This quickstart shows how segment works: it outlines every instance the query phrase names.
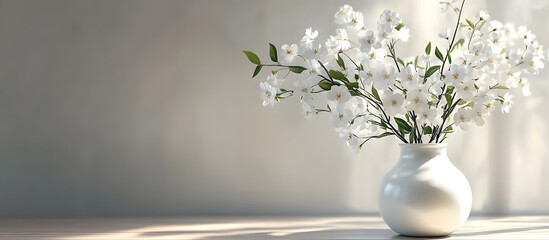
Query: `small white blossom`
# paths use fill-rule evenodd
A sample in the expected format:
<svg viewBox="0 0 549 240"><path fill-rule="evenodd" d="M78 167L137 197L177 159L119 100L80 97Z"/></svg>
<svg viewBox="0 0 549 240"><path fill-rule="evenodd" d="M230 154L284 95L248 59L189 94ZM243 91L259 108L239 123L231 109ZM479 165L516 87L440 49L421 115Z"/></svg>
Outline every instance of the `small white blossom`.
<svg viewBox="0 0 549 240"><path fill-rule="evenodd" d="M277 87L279 87L284 81L284 79L280 78L279 78L277 73L271 73L267 78L267 82L271 85Z"/></svg>
<svg viewBox="0 0 549 240"><path fill-rule="evenodd" d="M394 12L390 10L385 10L381 15L377 23L378 23L378 31L383 32L388 34L392 32L396 26L403 22L402 21L399 17L398 13Z"/></svg>
<svg viewBox="0 0 549 240"><path fill-rule="evenodd" d="M266 82L260 82L260 92L261 98L263 101L263 106L269 105L273 106L277 101L276 100L277 89Z"/></svg>
<svg viewBox="0 0 549 240"><path fill-rule="evenodd" d="M307 29L306 28L305 35L301 41L303 47L311 49L312 47L313 49L313 44L314 40L318 37L318 32L317 30L313 31L311 27Z"/></svg>
<svg viewBox="0 0 549 240"><path fill-rule="evenodd" d="M428 108L428 101L424 94L420 94L420 93L416 91L407 94L406 99L407 104L406 105L406 109L407 111L411 111L422 112L427 110Z"/></svg>
<svg viewBox="0 0 549 240"><path fill-rule="evenodd" d="M443 39L446 39L450 37L451 33L451 29L448 28L442 31L443 32L438 33L438 36Z"/></svg>
<svg viewBox="0 0 549 240"><path fill-rule="evenodd" d="M476 18L478 22L479 21L488 20L489 19L489 15L486 11L482 10L481 10L476 14Z"/></svg>
<svg viewBox="0 0 549 240"><path fill-rule="evenodd" d="M298 46L295 44L290 45L286 44L285 44L281 46L284 63L289 64L291 64L294 60L295 58L298 54Z"/></svg>
<svg viewBox="0 0 549 240"><path fill-rule="evenodd" d="M503 96L502 103L502 107L501 109L503 113L509 113L511 107L513 95L507 93Z"/></svg>
<svg viewBox="0 0 549 240"><path fill-rule="evenodd" d="M455 112L454 117L454 121L456 125L460 127L463 131L467 131L469 129L468 122L472 121L471 120L470 112L467 110L463 108L460 108Z"/></svg>
<svg viewBox="0 0 549 240"><path fill-rule="evenodd" d="M421 125L426 124L434 126L442 124L442 120L441 116L443 111L439 108L432 108L421 112L417 112L418 119L416 120L418 125Z"/></svg>
<svg viewBox="0 0 549 240"><path fill-rule="evenodd" d="M310 104L306 102L302 102L302 117L303 117L307 119L312 119L316 118L317 114L316 113L316 109Z"/></svg>
<svg viewBox="0 0 549 240"><path fill-rule="evenodd" d="M385 91L387 92L384 92L381 98L382 98L383 107L384 107L386 114L393 117L402 114L404 109L403 107L404 99L404 95L400 93L394 93L390 91Z"/></svg>
<svg viewBox="0 0 549 240"><path fill-rule="evenodd" d="M364 30L359 32L358 37L358 41L360 49L364 52L368 52L372 49L371 48L375 46L377 42L376 40L376 36L373 30L371 30L367 29L369 30Z"/></svg>
<svg viewBox="0 0 549 240"><path fill-rule="evenodd" d="M441 10L441 11L445 12L450 8L452 8L452 4L456 2L456 0L443 0L439 2Z"/></svg>
<svg viewBox="0 0 549 240"><path fill-rule="evenodd" d="M376 74L374 74L374 79L373 83L375 88L378 89L384 90L388 88L389 87L394 85L396 81L396 77L397 73L395 68L391 65L383 67L382 67L377 70L380 71Z"/></svg>
<svg viewBox="0 0 549 240"><path fill-rule="evenodd" d="M450 65L450 69L447 74L446 72L446 78L443 80L448 84L452 86L456 86L461 83L461 81L465 80L470 78L470 73L469 68L463 65L452 64Z"/></svg>
<svg viewBox="0 0 549 240"><path fill-rule="evenodd" d="M338 12L336 12L334 16L335 18L335 22L338 24L344 24L349 22L350 20L350 16L353 11L353 9L352 7L348 5L345 5L340 7Z"/></svg>
<svg viewBox="0 0 549 240"><path fill-rule="evenodd" d="M338 28L337 30L336 28L336 34L335 38L336 44L336 48L342 51L345 51L349 49L350 48L350 44L346 30L342 28Z"/></svg>
<svg viewBox="0 0 549 240"><path fill-rule="evenodd" d="M347 102L351 97L349 91L345 85L340 85L342 86L332 86L331 90L326 95L328 100L339 104Z"/></svg>
<svg viewBox="0 0 549 240"><path fill-rule="evenodd" d="M472 115L472 119L478 127L479 126L483 126L485 122L485 118L489 116L489 114L488 109L481 104L479 104L477 103L471 110Z"/></svg>
<svg viewBox="0 0 549 240"><path fill-rule="evenodd" d="M349 22L347 23L350 28L356 30L361 30L364 25L364 20L363 15L361 12L357 11L352 11L350 15L349 16Z"/></svg>
<svg viewBox="0 0 549 240"><path fill-rule="evenodd" d="M334 107L336 108L332 108L331 115L333 124L336 129L336 130L341 128L346 129L349 127L349 123L350 121L353 117L352 111L346 108L342 107Z"/></svg>

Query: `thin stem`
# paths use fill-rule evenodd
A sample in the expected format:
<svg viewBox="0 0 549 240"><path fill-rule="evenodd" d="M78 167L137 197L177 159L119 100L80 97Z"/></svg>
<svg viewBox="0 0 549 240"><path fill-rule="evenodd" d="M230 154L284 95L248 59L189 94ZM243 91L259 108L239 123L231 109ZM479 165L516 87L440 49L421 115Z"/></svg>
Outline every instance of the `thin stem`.
<svg viewBox="0 0 549 240"><path fill-rule="evenodd" d="M440 69L441 73L441 77L443 75L444 67L449 55L455 40L459 26L462 12L465 0L463 0L461 5L459 13L458 18L454 32L451 43L450 42L449 48Z"/></svg>
<svg viewBox="0 0 549 240"><path fill-rule="evenodd" d="M394 50L394 46L392 42L389 46L388 44L387 46L391 55L389 56L392 57L397 68L398 72L400 72L400 68L399 68L397 60L395 54Z"/></svg>

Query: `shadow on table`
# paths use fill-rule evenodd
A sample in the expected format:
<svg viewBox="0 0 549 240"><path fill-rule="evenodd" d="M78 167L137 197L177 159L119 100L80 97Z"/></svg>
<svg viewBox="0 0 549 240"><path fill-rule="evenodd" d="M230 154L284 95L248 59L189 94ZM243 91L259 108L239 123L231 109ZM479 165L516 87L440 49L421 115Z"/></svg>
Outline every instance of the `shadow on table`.
<svg viewBox="0 0 549 240"><path fill-rule="evenodd" d="M460 233L452 234L452 236L478 236L494 234L509 233L524 232L528 231L549 229L549 226L535 226L531 227L524 227L518 228L502 229L486 231L471 232L465 233Z"/></svg>

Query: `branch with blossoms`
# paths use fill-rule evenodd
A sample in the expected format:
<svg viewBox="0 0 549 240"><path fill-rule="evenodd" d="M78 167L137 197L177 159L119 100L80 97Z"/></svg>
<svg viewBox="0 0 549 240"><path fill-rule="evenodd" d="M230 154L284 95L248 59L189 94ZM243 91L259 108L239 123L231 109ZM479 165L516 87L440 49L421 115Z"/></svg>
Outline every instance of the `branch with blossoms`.
<svg viewBox="0 0 549 240"><path fill-rule="evenodd" d="M409 30L403 23L398 14L389 10L383 12L372 30L364 25L363 14L346 4L334 14L335 22L340 26L320 44L318 31L308 28L299 44L284 44L279 48L269 43L269 63L265 63L252 51L243 51L248 59L256 66L252 77L256 77L266 67L273 67L266 81L260 82L260 93L264 106L273 105L284 99L295 96L300 98L302 117L312 119L325 112L331 116L335 129L351 148L358 151L368 140L394 136L404 143L441 143L458 127L462 130L468 130L471 123L481 127L497 105L505 113L509 112L514 94L520 89L527 96L529 92L528 77L539 72L548 57L531 32L524 25L518 28L490 19L488 13L482 10L472 19L461 19L465 0L455 7L456 0L445 0L440 2L442 11L454 10L457 17L455 27L444 30L437 36L447 41L447 46L434 46L429 42L421 56L401 58L397 55L396 46L401 42L408 42Z"/></svg>

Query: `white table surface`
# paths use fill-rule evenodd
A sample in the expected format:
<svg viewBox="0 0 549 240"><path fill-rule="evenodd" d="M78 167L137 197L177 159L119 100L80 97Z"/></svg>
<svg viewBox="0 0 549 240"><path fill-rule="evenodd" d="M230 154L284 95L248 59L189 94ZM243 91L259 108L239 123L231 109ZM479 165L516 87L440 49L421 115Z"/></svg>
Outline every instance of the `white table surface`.
<svg viewBox="0 0 549 240"><path fill-rule="evenodd" d="M368 216L366 217L164 217L160 218L148 217L122 218L91 218L69 219L0 219L0 239L91 239L95 240L110 239L258 239L417 239L400 236L388 228L379 216ZM549 216L510 216L508 217L471 217L465 225L453 234L443 239L549 239Z"/></svg>

